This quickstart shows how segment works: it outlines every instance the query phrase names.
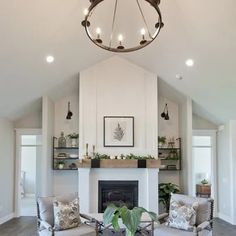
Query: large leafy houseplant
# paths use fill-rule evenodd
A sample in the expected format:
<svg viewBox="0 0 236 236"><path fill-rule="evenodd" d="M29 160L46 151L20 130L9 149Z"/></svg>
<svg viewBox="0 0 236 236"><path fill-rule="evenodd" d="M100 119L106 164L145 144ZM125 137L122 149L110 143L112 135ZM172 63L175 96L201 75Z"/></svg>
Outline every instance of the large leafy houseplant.
<svg viewBox="0 0 236 236"><path fill-rule="evenodd" d="M175 184L171 183L160 183L159 186L159 203L162 203L165 208L166 212L170 211L169 210L170 204L171 193L179 193L180 191L179 186Z"/></svg>
<svg viewBox="0 0 236 236"><path fill-rule="evenodd" d="M121 219L123 224L126 226L126 231L128 236L134 236L136 232L141 221L141 217L144 212L148 213L152 221L158 222L158 220L157 216L154 212L150 212L145 209L141 207L135 207L131 210L126 207L127 206L117 207L113 204L110 204L106 209L103 215L104 224L107 225L111 223L113 227L116 231L120 230L119 219Z"/></svg>

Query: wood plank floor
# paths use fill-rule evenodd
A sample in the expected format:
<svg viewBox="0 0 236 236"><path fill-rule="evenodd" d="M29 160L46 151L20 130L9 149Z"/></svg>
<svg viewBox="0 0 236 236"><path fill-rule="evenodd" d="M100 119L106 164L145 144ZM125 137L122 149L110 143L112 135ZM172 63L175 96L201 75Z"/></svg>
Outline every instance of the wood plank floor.
<svg viewBox="0 0 236 236"><path fill-rule="evenodd" d="M4 224L0 225L0 236L38 236L37 232L36 223L37 221L35 217L19 217L21 218L14 219ZM236 236L236 226L233 226L219 219L215 219L214 223L214 227L213 236Z"/></svg>

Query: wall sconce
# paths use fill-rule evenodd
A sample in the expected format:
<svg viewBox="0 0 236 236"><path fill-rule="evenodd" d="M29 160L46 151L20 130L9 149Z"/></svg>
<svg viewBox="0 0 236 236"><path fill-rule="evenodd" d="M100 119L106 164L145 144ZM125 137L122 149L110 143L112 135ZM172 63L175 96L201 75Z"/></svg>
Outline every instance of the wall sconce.
<svg viewBox="0 0 236 236"><path fill-rule="evenodd" d="M161 114L161 117L165 120L169 120L168 107L168 106L166 103L163 111Z"/></svg>
<svg viewBox="0 0 236 236"><path fill-rule="evenodd" d="M71 120L71 118L73 115L73 114L70 109L70 102L68 102L68 110L66 118L67 120Z"/></svg>

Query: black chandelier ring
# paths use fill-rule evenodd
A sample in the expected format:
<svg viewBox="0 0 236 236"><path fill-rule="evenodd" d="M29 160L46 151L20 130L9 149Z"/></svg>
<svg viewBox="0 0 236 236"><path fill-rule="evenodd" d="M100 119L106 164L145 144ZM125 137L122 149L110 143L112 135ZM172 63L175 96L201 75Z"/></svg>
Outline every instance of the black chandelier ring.
<svg viewBox="0 0 236 236"><path fill-rule="evenodd" d="M105 45L100 37L94 38L92 33L91 33L89 29L91 24L89 19L95 11L95 9L98 5L104 1L105 0L90 0L91 5L89 7L85 15L85 19L81 22L82 26L84 27L87 35L92 42L99 47L106 50L119 53L121 52L125 53L126 52L130 52L138 50L143 48L152 43L156 38L160 32L162 27L164 26L161 13L159 6L160 2L160 0L143 0L150 4L155 10L157 14L157 18L158 18L157 22L155 25L155 32L152 34L148 31L149 38L147 39L144 38L144 34L142 39L137 46L126 48L122 44L120 40L120 44L116 47L112 47L113 33L113 27L115 22L116 14L116 10L118 0L114 1L116 2L113 14L112 30L109 45ZM136 0L145 25L148 30L148 26L138 0Z"/></svg>

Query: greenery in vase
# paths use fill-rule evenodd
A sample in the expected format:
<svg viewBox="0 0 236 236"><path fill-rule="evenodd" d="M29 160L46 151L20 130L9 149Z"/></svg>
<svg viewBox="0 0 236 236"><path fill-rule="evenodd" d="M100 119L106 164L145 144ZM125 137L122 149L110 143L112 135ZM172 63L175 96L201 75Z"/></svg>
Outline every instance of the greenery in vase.
<svg viewBox="0 0 236 236"><path fill-rule="evenodd" d="M68 138L73 139L78 139L79 138L79 134L77 133L74 133L67 135Z"/></svg>
<svg viewBox="0 0 236 236"><path fill-rule="evenodd" d="M171 183L160 183L159 186L159 203L162 203L164 206L166 210L167 213L169 211L170 203L171 193L179 193L180 191L180 189L178 185Z"/></svg>
<svg viewBox="0 0 236 236"><path fill-rule="evenodd" d="M160 146L161 145L165 145L166 143L166 137L164 136L158 136L158 145Z"/></svg>
<svg viewBox="0 0 236 236"><path fill-rule="evenodd" d="M145 209L141 207L135 207L131 210L126 207L127 206L117 207L113 204L110 204L106 209L103 215L104 224L107 225L111 223L115 231L116 231L120 230L119 221L119 219L121 219L123 224L126 226L127 235L130 236L134 236L139 226L141 221L141 217L144 212L148 213L152 221L159 222L157 216L154 212L150 212Z"/></svg>
<svg viewBox="0 0 236 236"><path fill-rule="evenodd" d="M131 153L131 154L126 155L122 154L120 155L121 159L134 160L144 160L155 159L154 157L150 155L144 156L137 156ZM95 153L94 158L94 159L101 160L106 159L110 159L110 156L105 154L103 154Z"/></svg>

